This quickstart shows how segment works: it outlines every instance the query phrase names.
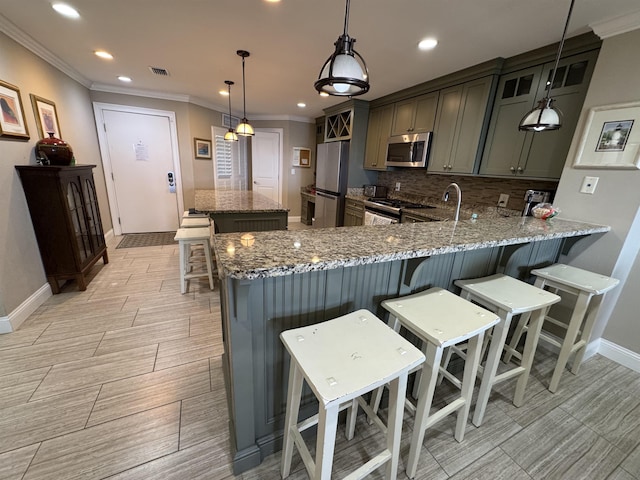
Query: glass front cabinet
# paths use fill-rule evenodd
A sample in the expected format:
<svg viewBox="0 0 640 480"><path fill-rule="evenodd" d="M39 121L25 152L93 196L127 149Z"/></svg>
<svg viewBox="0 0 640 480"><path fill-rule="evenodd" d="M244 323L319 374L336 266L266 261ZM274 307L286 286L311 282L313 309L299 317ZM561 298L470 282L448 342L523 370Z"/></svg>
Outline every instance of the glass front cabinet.
<svg viewBox="0 0 640 480"><path fill-rule="evenodd" d="M87 282L86 275L93 265L102 257L104 264L108 263L107 250L100 216L92 171L95 165L77 165L75 166L16 166L21 179L45 271L53 293L60 293L60 281L72 279L77 281L79 290L86 290Z"/></svg>

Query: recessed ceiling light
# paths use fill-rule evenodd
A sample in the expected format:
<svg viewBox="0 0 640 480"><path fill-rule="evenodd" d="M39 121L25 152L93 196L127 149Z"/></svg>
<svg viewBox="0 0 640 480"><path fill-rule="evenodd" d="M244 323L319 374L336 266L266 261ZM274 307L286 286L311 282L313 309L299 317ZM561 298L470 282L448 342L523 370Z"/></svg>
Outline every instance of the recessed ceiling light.
<svg viewBox="0 0 640 480"><path fill-rule="evenodd" d="M219 93L220 95L225 96L229 96L229 92L226 90L220 90Z"/></svg>
<svg viewBox="0 0 640 480"><path fill-rule="evenodd" d="M329 97L329 94L325 92L320 92L319 96L320 95L322 97Z"/></svg>
<svg viewBox="0 0 640 480"><path fill-rule="evenodd" d="M95 55L103 59L111 60L114 58L113 57L110 53L103 50L98 50L94 52Z"/></svg>
<svg viewBox="0 0 640 480"><path fill-rule="evenodd" d="M427 38L419 42L418 47L421 50L430 50L436 47L438 43L439 42L435 39L431 38Z"/></svg>
<svg viewBox="0 0 640 480"><path fill-rule="evenodd" d="M118 80L128 83L132 81L133 80L129 77L125 76L117 76Z"/></svg>
<svg viewBox="0 0 640 480"><path fill-rule="evenodd" d="M62 15L69 18L79 18L80 16L77 10L69 5L64 3L57 2L52 4L52 8Z"/></svg>
<svg viewBox="0 0 640 480"><path fill-rule="evenodd" d="M300 103L297 103L297 106L301 108L307 107L306 106L306 104L302 102L298 102Z"/></svg>
<svg viewBox="0 0 640 480"><path fill-rule="evenodd" d="M266 0L267 3L278 3L282 0Z"/></svg>

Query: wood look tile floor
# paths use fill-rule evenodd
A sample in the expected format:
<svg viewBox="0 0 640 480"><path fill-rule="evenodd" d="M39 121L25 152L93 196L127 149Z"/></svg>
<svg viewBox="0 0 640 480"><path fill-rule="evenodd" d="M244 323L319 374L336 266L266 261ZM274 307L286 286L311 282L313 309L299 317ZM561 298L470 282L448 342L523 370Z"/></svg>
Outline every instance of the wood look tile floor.
<svg viewBox="0 0 640 480"><path fill-rule="evenodd" d="M177 246L116 249L118 238L109 243L109 265L96 264L86 292L79 292L72 281L37 310L15 333L0 336L0 480L64 479L263 480L279 479L280 453L268 456L260 466L237 477L232 474L226 398L222 370L219 290L210 291L206 280L192 282L189 294L180 295ZM454 416L426 432L419 463L417 479L563 479L640 480L640 375L597 355L585 362L578 377L566 372L556 395L546 389L556 357L540 348L527 390L525 405L518 409L512 405L513 382L502 383L493 392L482 428L469 423L463 443L453 440ZM333 478L340 478L385 444L381 434L359 416L355 439L348 443L339 428ZM407 413L403 430L399 479L406 478L404 471L411 433L412 419ZM291 480L307 479L301 459L295 452ZM453 391L445 386L436 391L436 402L443 402ZM370 478L384 478L378 470Z"/></svg>

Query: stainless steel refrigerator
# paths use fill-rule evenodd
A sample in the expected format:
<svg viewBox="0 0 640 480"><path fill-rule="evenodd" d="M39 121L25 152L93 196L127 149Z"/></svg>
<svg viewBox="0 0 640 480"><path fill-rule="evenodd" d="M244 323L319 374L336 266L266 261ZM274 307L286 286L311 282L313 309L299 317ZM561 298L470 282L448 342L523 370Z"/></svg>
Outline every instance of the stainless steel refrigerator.
<svg viewBox="0 0 640 480"><path fill-rule="evenodd" d="M343 226L344 204L347 187L349 148L349 142L340 141L324 143L317 146L315 219L314 226L319 228Z"/></svg>

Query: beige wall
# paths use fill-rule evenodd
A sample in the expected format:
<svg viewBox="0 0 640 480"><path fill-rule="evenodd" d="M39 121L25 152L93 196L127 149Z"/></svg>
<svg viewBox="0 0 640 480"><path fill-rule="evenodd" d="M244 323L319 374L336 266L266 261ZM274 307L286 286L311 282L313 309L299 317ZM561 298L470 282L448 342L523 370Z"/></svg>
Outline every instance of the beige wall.
<svg viewBox="0 0 640 480"><path fill-rule="evenodd" d="M111 229L111 223L93 113L88 89L84 87L4 35L0 33L0 79L19 87L30 137L29 141L0 138L0 185L1 189L0 200L0 316L8 315L45 284L46 280L22 187L13 165L35 165L34 145L39 138L29 94L33 93L56 103L61 136L72 146L77 163L98 165L94 172L99 203L105 230Z"/></svg>
<svg viewBox="0 0 640 480"><path fill-rule="evenodd" d="M576 219L611 225L612 231L597 239L590 239L579 242L570 253L569 260L573 265L619 278L622 285L607 295L602 306L593 338L603 338L640 354L640 324L637 320L640 303L638 295L638 273L631 268L638 265L638 251L640 247L640 170L588 170L571 168L589 108L597 106L636 101L640 101L640 62L629 60L636 58L640 47L640 29L630 32L604 40L585 101L580 123L576 132L559 185L555 203L562 211L561 217ZM595 194L589 195L579 193L579 188L585 175L600 177Z"/></svg>

